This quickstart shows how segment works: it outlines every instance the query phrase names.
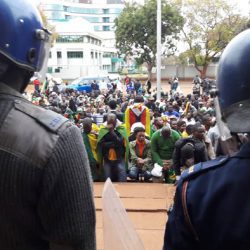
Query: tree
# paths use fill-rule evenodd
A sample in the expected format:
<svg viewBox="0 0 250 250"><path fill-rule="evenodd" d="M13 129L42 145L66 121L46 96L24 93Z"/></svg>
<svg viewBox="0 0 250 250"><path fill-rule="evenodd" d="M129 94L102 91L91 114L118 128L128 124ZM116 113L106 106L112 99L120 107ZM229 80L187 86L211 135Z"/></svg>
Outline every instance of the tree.
<svg viewBox="0 0 250 250"><path fill-rule="evenodd" d="M152 69L155 66L157 49L157 4L156 0L148 0L145 5L142 6L134 4L127 4L120 16L115 21L116 47L119 49L120 53L126 56L133 56L139 65L146 63L148 72L148 78L151 79ZM168 54L172 53L176 50L175 43L176 39L178 39L178 35L183 25L183 19L178 10L168 4L163 0L162 3L162 41L165 51L167 50Z"/></svg>
<svg viewBox="0 0 250 250"><path fill-rule="evenodd" d="M194 64L195 68L199 71L202 78L206 76L208 65L218 57L232 38L247 27L247 19L236 13L234 7L229 4L228 1L220 0L186 0L182 5L182 9L185 20L185 25L183 29L184 39L188 46L188 48L185 52L181 54L181 61L185 61L185 57Z"/></svg>

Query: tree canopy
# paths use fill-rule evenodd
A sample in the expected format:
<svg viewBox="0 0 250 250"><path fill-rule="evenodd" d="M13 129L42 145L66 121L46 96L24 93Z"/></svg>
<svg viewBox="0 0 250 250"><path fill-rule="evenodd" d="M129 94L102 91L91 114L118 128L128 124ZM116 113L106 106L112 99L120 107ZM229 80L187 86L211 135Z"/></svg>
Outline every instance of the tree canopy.
<svg viewBox="0 0 250 250"><path fill-rule="evenodd" d="M186 0L184 4L182 2L182 10L185 20L185 25L183 29L184 39L189 48L183 53L180 56L182 60L188 58L193 63L195 67L200 73L201 77L205 78L209 63L216 60L232 38L247 27L247 19L241 16L235 12L235 8L228 3L228 1L222 0Z"/></svg>
<svg viewBox="0 0 250 250"><path fill-rule="evenodd" d="M149 78L151 78L152 67L155 65L157 49L157 0L149 0L142 6L134 4L127 4L123 11L115 21L116 47L119 49L120 53L126 56L133 56L136 60L138 64L146 63L148 68ZM164 1L162 1L162 40L163 48L169 54L173 53L176 49L175 42L178 38L178 34L183 26L183 19L178 10Z"/></svg>

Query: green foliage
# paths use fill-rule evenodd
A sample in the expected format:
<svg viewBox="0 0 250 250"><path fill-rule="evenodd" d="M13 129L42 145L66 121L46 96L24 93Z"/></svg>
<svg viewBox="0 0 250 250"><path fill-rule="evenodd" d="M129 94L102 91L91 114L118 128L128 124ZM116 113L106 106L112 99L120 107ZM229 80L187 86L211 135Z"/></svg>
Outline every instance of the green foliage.
<svg viewBox="0 0 250 250"><path fill-rule="evenodd" d="M186 0L182 10L185 18L185 25L183 29L184 39L187 44L189 49L184 53L181 54L181 60L185 62L185 55L195 66L200 73L203 78L205 76L207 67L209 63L219 56L232 38L247 27L247 19L241 16L235 12L235 8L228 3L228 1L222 0Z"/></svg>
<svg viewBox="0 0 250 250"><path fill-rule="evenodd" d="M133 56L136 60L137 64L147 63L149 72L155 64L157 49L157 0L149 0L143 7L135 4L131 5L127 4L120 16L115 21L116 47L119 49L120 53L126 56ZM162 3L162 42L170 54L174 52L176 47L174 43L177 38L178 40L178 34L183 26L183 19L176 8L172 7L163 0Z"/></svg>

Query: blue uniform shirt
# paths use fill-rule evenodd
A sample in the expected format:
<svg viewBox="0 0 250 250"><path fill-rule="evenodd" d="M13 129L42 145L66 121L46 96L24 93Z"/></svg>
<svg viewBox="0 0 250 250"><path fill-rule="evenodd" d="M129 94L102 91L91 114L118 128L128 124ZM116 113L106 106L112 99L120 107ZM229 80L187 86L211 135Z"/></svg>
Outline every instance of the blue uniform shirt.
<svg viewBox="0 0 250 250"><path fill-rule="evenodd" d="M197 164L184 172L178 184L175 197L175 201L173 209L170 213L166 227L164 242L164 250L232 250L250 250L250 193L250 154L250 143L246 143L235 156L219 158L212 161Z"/></svg>

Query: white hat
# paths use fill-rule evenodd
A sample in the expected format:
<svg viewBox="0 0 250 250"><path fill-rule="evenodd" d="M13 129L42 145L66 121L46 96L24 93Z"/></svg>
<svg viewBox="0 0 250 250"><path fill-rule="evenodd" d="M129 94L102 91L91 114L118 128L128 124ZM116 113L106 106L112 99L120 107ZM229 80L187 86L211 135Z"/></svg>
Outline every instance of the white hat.
<svg viewBox="0 0 250 250"><path fill-rule="evenodd" d="M138 122L134 123L131 127L131 133L133 133L135 129L135 128L140 127L144 128L145 130L145 126L140 122Z"/></svg>

